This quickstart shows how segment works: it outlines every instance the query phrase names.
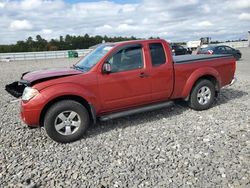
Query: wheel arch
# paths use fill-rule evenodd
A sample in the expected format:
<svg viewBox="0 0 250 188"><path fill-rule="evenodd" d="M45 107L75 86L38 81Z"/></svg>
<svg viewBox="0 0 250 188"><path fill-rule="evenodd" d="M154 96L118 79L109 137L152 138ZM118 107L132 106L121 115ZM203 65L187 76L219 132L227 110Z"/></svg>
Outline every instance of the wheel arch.
<svg viewBox="0 0 250 188"><path fill-rule="evenodd" d="M40 114L39 122L40 126L42 126L44 125L44 121L45 115L48 110L51 106L57 102L64 100L73 100L78 102L84 106L87 110L89 114L90 120L91 118L92 123L96 123L96 115L94 106L85 99L83 97L76 95L63 95L54 98L47 103L43 108Z"/></svg>
<svg viewBox="0 0 250 188"><path fill-rule="evenodd" d="M206 75L204 75L198 78L194 83L190 92L191 92L194 87L200 80L204 80L205 79L210 81L214 84L216 93L216 95L219 93L220 89L220 84L218 80L217 80L215 76L208 74Z"/></svg>
<svg viewBox="0 0 250 188"><path fill-rule="evenodd" d="M219 74L216 70L211 68L207 68L205 71L201 70L198 70L193 73L189 78L187 81L183 91L182 96L185 96L185 100L186 102L189 98L190 94L192 91L194 87L200 80L205 79L206 79L210 81L215 85L216 96L217 98L219 91L220 93L221 84L221 80Z"/></svg>

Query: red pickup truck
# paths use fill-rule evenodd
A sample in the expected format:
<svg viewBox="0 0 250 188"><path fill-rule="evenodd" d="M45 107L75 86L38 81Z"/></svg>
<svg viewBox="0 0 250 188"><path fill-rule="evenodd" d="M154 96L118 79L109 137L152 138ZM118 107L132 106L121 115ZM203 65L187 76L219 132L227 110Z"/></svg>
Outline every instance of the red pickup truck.
<svg viewBox="0 0 250 188"><path fill-rule="evenodd" d="M182 99L188 102L189 106L195 110L204 110L210 108L221 87L232 84L235 80L234 75L236 67L236 62L232 55L216 55L212 56L208 55L187 55L172 57L172 53L168 43L164 40L158 39L156 40L141 40L102 44L77 63L71 68L51 69L25 73L22 76L20 81L6 85L6 90L13 95L17 97L22 97L21 104L21 117L26 124L31 127L40 126L44 126L47 133L51 138L58 142L71 142L81 138L89 125L95 123L97 119L103 120L107 120L146 111L157 109L171 105L175 99Z"/></svg>

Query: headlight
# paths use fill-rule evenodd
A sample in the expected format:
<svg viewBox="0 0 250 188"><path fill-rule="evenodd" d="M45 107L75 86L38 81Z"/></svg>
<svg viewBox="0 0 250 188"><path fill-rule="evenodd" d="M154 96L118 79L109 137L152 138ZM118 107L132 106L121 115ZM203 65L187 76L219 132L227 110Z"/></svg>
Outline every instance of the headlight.
<svg viewBox="0 0 250 188"><path fill-rule="evenodd" d="M35 89L30 87L26 87L24 90L22 97L23 102L24 101L28 101L34 97L38 94L39 94L39 91Z"/></svg>

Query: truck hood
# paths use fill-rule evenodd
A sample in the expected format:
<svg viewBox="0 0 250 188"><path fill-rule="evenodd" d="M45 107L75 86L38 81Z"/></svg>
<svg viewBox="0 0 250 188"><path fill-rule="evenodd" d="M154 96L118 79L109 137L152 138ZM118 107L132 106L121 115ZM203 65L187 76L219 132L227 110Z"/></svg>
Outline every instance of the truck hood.
<svg viewBox="0 0 250 188"><path fill-rule="evenodd" d="M19 98L17 97L21 97L25 87L27 86L31 86L37 83L48 80L56 78L81 74L84 72L70 68L58 68L56 69L48 69L30 72L23 73L20 81L16 81L10 84L8 84L5 86L5 90L13 96Z"/></svg>
<svg viewBox="0 0 250 188"><path fill-rule="evenodd" d="M49 69L41 70L30 72L24 73L22 76L21 80L22 80L26 81L30 83L35 82L40 80L57 78L58 77L62 77L67 76L80 74L82 73L81 71L70 68L59 68L55 69Z"/></svg>

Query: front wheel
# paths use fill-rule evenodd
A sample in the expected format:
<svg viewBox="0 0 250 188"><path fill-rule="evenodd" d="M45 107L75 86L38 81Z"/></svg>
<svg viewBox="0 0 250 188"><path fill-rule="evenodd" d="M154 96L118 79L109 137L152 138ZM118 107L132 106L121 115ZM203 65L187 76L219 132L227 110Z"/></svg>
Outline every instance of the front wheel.
<svg viewBox="0 0 250 188"><path fill-rule="evenodd" d="M85 132L90 122L89 117L89 115L87 109L81 104L75 101L71 100L64 100L56 103L50 107L45 116L44 125L46 131L49 137L58 142L62 143L66 143L75 141L81 138Z"/></svg>
<svg viewBox="0 0 250 188"><path fill-rule="evenodd" d="M200 111L201 110L205 110L211 107L214 101L215 97L215 87L213 83L211 81L207 80L204 79L197 82L197 83L192 90L191 93L188 103L189 103L189 105L192 109Z"/></svg>

